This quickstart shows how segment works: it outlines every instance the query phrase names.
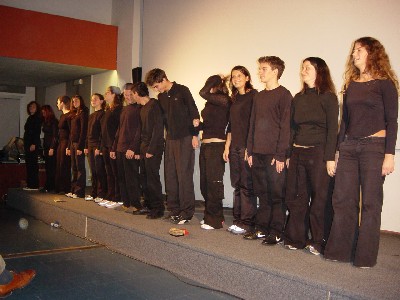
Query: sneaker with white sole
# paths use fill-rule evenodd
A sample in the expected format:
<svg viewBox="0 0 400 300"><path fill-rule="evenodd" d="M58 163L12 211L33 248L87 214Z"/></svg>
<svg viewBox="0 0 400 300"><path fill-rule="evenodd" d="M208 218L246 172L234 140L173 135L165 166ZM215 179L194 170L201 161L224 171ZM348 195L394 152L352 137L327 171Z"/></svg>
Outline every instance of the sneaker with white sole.
<svg viewBox="0 0 400 300"><path fill-rule="evenodd" d="M315 255L320 255L320 253L315 247L311 245L308 245L304 248L312 254Z"/></svg>
<svg viewBox="0 0 400 300"><path fill-rule="evenodd" d="M71 198L73 194L74 193L70 192L66 194L64 195Z"/></svg>
<svg viewBox="0 0 400 300"><path fill-rule="evenodd" d="M203 229L207 230L211 230L215 229L215 228L207 224L202 224L200 227Z"/></svg>
<svg viewBox="0 0 400 300"><path fill-rule="evenodd" d="M39 189L40 188L36 188L24 187L23 190L28 191L38 191Z"/></svg>
<svg viewBox="0 0 400 300"><path fill-rule="evenodd" d="M204 221L204 220L203 218L200 222L201 225L205 224Z"/></svg>
<svg viewBox="0 0 400 300"><path fill-rule="evenodd" d="M116 208L123 205L123 202L113 202L112 204L108 204L110 203L106 204L106 206L104 207L111 208Z"/></svg>
<svg viewBox="0 0 400 300"><path fill-rule="evenodd" d="M227 231L230 232L238 227L235 225L231 225L228 229L227 227Z"/></svg>
<svg viewBox="0 0 400 300"><path fill-rule="evenodd" d="M242 235L246 233L247 231L244 229L240 227L236 226L236 228L231 230L231 233L238 235Z"/></svg>
<svg viewBox="0 0 400 300"><path fill-rule="evenodd" d="M285 248L289 250L297 250L299 249L291 245L287 244L283 246L285 247Z"/></svg>
<svg viewBox="0 0 400 300"><path fill-rule="evenodd" d="M98 205L103 206L104 206L108 203L112 201L104 200L100 202L99 201Z"/></svg>
<svg viewBox="0 0 400 300"><path fill-rule="evenodd" d="M69 197L75 199L79 198L77 194L73 194Z"/></svg>
<svg viewBox="0 0 400 300"><path fill-rule="evenodd" d="M95 199L90 195L86 195L84 199L87 201L92 201Z"/></svg>
<svg viewBox="0 0 400 300"><path fill-rule="evenodd" d="M95 203L98 203L103 201L105 199L98 197L97 196L94 200Z"/></svg>
<svg viewBox="0 0 400 300"><path fill-rule="evenodd" d="M270 234L263 240L262 244L265 245L270 245L270 246L282 243L283 241L282 237L274 234Z"/></svg>

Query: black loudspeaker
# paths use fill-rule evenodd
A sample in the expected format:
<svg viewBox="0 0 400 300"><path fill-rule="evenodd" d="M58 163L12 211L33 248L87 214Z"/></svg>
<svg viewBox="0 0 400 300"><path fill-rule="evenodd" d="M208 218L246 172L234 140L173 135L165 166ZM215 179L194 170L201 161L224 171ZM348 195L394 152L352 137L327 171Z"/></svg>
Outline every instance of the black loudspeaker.
<svg viewBox="0 0 400 300"><path fill-rule="evenodd" d="M132 83L137 83L141 81L142 81L142 69L141 67L137 67L132 69Z"/></svg>

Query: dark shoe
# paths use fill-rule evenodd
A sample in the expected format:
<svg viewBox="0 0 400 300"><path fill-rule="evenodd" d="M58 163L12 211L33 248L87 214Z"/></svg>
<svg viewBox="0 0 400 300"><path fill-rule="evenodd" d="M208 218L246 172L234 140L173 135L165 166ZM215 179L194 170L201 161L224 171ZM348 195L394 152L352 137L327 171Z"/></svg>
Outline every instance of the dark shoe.
<svg viewBox="0 0 400 300"><path fill-rule="evenodd" d="M139 208L134 207L132 213L134 215L145 215L149 212L147 211L142 208L139 209Z"/></svg>
<svg viewBox="0 0 400 300"><path fill-rule="evenodd" d="M4 285L0 285L0 297L4 297L12 293L13 290L19 289L23 288L30 283L30 281L34 278L36 274L36 270L26 270L19 273L13 273L13 278L9 283Z"/></svg>
<svg viewBox="0 0 400 300"><path fill-rule="evenodd" d="M281 236L278 236L274 234L269 234L264 240L262 243L264 245L274 245L279 244L283 242L283 240Z"/></svg>
<svg viewBox="0 0 400 300"><path fill-rule="evenodd" d="M41 188L39 191L39 192L44 193L48 193L49 191L45 188Z"/></svg>
<svg viewBox="0 0 400 300"><path fill-rule="evenodd" d="M164 217L164 213L156 214L150 213L145 217L148 219L159 219L163 217Z"/></svg>
<svg viewBox="0 0 400 300"><path fill-rule="evenodd" d="M171 222L178 225L183 225L189 223L191 219L182 217L183 216L172 216L171 218Z"/></svg>
<svg viewBox="0 0 400 300"><path fill-rule="evenodd" d="M244 237L242 238L249 240L255 240L260 239L265 237L265 235L262 231L258 230L256 231L252 231L248 232L242 236Z"/></svg>

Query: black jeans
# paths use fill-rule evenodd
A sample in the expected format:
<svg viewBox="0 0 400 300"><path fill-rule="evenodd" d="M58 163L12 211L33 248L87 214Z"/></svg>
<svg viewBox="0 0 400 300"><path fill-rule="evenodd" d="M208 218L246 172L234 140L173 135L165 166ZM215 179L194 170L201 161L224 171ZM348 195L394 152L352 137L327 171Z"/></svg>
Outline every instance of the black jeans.
<svg viewBox="0 0 400 300"><path fill-rule="evenodd" d="M53 151L53 155L51 156L48 155L49 151L49 149L44 149L44 157L45 163L46 179L45 186L44 188L49 191L54 191L55 189L56 168L56 155L57 155L56 151Z"/></svg>
<svg viewBox="0 0 400 300"><path fill-rule="evenodd" d="M140 169L142 181L142 186L147 206L150 210L152 214L158 215L162 215L165 209L163 197L162 192L162 187L160 179L160 168L162 157L162 153L151 156L151 158L142 158L140 162Z"/></svg>
<svg viewBox="0 0 400 300"><path fill-rule="evenodd" d="M233 218L234 216L233 224L238 226L246 230L250 230L254 229L257 204L257 199L254 195L253 188L253 183L250 168L247 161L244 160L245 156L245 148L232 148L231 146L229 155L231 184L234 189L233 195L234 199L233 204Z"/></svg>
<svg viewBox="0 0 400 300"><path fill-rule="evenodd" d="M289 211L289 214L285 230L285 243L300 249L309 244L316 248L320 252L322 251L327 238L325 234L327 231L326 226L330 227L330 222L326 222L326 219L331 220L332 216L326 208L331 202L332 180L327 172L326 163L323 158L324 154L324 147L319 147L307 148L294 147L290 160L288 172L286 194L285 202ZM309 239L309 231L311 235Z"/></svg>
<svg viewBox="0 0 400 300"><path fill-rule="evenodd" d="M59 141L57 149L56 171L55 182L56 188L56 192L60 192L67 193L71 191L71 158L66 155L66 150L68 146L68 140L63 139Z"/></svg>
<svg viewBox="0 0 400 300"><path fill-rule="evenodd" d="M25 155L26 175L26 179L27 187L30 188L35 188L35 189L39 188L39 173L38 156L38 152L37 145L34 151L30 151L30 145L26 145L25 150Z"/></svg>
<svg viewBox="0 0 400 300"><path fill-rule="evenodd" d="M127 159L124 153L120 152L116 152L117 158L118 180L121 196L121 200L124 204L124 206L129 207L133 206L138 209L142 208L140 201L139 171L139 167L140 161L135 159Z"/></svg>
<svg viewBox="0 0 400 300"><path fill-rule="evenodd" d="M88 147L88 159L91 172L91 176L92 188L91 196L94 198L99 197L104 199L107 194L107 178L105 169L104 162L102 155L95 156L95 152L96 148L92 147Z"/></svg>
<svg viewBox="0 0 400 300"><path fill-rule="evenodd" d="M225 170L225 163L223 159L223 155L225 144L224 142L216 142L212 143L206 143L201 145L199 161L200 171L200 187L202 195L205 201L204 219L204 223L213 227L216 229L223 227L222 222L224 221L223 210L224 189L223 178Z"/></svg>
<svg viewBox="0 0 400 300"><path fill-rule="evenodd" d="M188 136L177 140L166 140L165 159L165 187L167 195L167 206L171 216L181 215L183 219L192 219L195 211L195 202L193 176L194 170L194 163L195 159L194 154L194 150L192 146L192 136Z"/></svg>
<svg viewBox="0 0 400 300"><path fill-rule="evenodd" d="M381 174L385 151L385 138L373 137L356 140L345 140L340 146L333 201L334 216L330 236L325 251L325 258L348 262L352 260L355 266L370 267L376 265L379 246L381 218L381 213L383 202L383 185L385 177ZM361 187L361 218L359 221L360 203L360 185Z"/></svg>
<svg viewBox="0 0 400 300"><path fill-rule="evenodd" d="M108 148L103 148L103 157L106 174L107 186L107 193L105 196L106 199L111 201L120 202L121 198L120 190L118 180L118 176L117 163L116 159L111 159L110 156L110 149Z"/></svg>
<svg viewBox="0 0 400 300"><path fill-rule="evenodd" d="M251 169L253 182L254 194L259 198L259 206L256 215L256 229L260 230L267 234L271 233L277 235L281 236L284 228L286 210L284 206L286 169L279 173L276 170L276 165L271 165L271 161L273 160L273 155L266 155L254 153L252 157L253 164Z"/></svg>
<svg viewBox="0 0 400 300"><path fill-rule="evenodd" d="M72 177L71 188L71 192L81 198L85 196L86 181L86 177L85 156L82 149L82 155L77 155L78 143L72 143L70 151L71 155Z"/></svg>

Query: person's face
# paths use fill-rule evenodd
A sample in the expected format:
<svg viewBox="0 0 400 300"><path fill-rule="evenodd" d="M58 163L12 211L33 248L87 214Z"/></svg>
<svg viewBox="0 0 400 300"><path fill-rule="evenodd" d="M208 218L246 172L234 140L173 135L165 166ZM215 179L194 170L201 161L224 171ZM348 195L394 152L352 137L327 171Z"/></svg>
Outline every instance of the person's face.
<svg viewBox="0 0 400 300"><path fill-rule="evenodd" d="M140 104L141 103L140 98L137 92L132 92L132 96L134 101L135 102Z"/></svg>
<svg viewBox="0 0 400 300"><path fill-rule="evenodd" d="M267 63L259 63L258 74L261 82L266 83L270 82L273 78L274 80L276 79L277 69L273 70L272 70L270 65Z"/></svg>
<svg viewBox="0 0 400 300"><path fill-rule="evenodd" d="M130 104L134 103L133 94L131 90L124 90L124 97L127 103Z"/></svg>
<svg viewBox="0 0 400 300"><path fill-rule="evenodd" d="M57 101L57 107L60 112L62 109L62 103L58 98Z"/></svg>
<svg viewBox="0 0 400 300"><path fill-rule="evenodd" d="M74 108L78 109L80 106L80 99L78 98L73 98L72 100Z"/></svg>
<svg viewBox="0 0 400 300"><path fill-rule="evenodd" d="M29 107L29 111L30 115L32 115L36 113L37 109L37 107L35 103L32 103Z"/></svg>
<svg viewBox="0 0 400 300"><path fill-rule="evenodd" d="M167 82L165 78L163 78L163 80L161 82L153 84L152 88L156 91L160 93L162 93L166 91L167 91Z"/></svg>
<svg viewBox="0 0 400 300"><path fill-rule="evenodd" d="M100 108L104 100L101 100L97 95L93 95L91 98L91 102L92 108L93 106L96 110L96 108Z"/></svg>
<svg viewBox="0 0 400 300"><path fill-rule="evenodd" d="M249 76L244 75L241 71L237 70L233 70L231 74L231 81L234 87L240 91L245 89L246 82L250 81L249 80Z"/></svg>
<svg viewBox="0 0 400 300"><path fill-rule="evenodd" d="M115 94L112 93L110 89L107 89L105 92L104 96L105 100L108 104L111 104L113 102Z"/></svg>
<svg viewBox="0 0 400 300"><path fill-rule="evenodd" d="M368 53L365 47L360 44L361 43L357 43L354 45L353 54L352 52L353 61L354 65L362 72L363 72L366 66L367 61Z"/></svg>
<svg viewBox="0 0 400 300"><path fill-rule="evenodd" d="M315 86L316 76L317 78L317 73L315 67L308 61L304 61L302 67L301 76L304 83L310 88Z"/></svg>

